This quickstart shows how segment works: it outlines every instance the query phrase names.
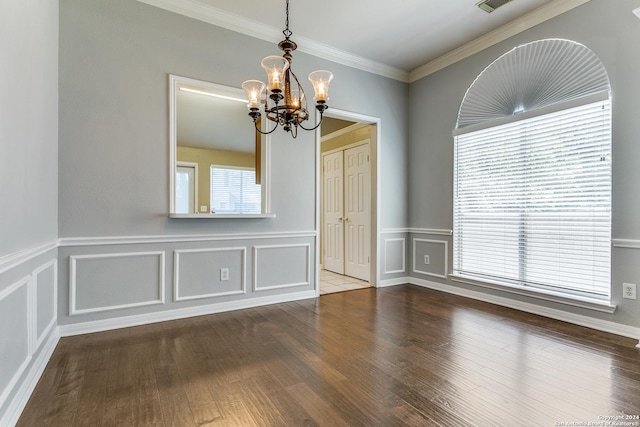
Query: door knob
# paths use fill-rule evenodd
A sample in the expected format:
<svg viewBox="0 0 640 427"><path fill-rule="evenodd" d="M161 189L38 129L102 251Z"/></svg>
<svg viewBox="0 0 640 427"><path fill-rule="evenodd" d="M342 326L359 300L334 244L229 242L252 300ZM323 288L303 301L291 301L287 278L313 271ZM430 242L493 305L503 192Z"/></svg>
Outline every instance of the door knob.
<svg viewBox="0 0 640 427"><path fill-rule="evenodd" d="M340 217L336 219L339 221L343 221L343 217Z"/></svg>

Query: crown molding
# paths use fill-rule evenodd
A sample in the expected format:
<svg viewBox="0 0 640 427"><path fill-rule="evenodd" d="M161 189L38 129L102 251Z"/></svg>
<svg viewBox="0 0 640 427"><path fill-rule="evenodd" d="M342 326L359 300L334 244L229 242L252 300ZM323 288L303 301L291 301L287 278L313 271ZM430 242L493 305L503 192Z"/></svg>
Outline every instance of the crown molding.
<svg viewBox="0 0 640 427"><path fill-rule="evenodd" d="M468 57L546 21L584 4L592 0L554 0L527 14L486 34L447 53L410 72L409 77L409 83L414 82Z"/></svg>
<svg viewBox="0 0 640 427"><path fill-rule="evenodd" d="M263 40L277 44L282 38L281 30L239 16L217 8L206 5L194 0L138 0L139 2L154 6L230 30ZM343 51L307 38L296 36L296 41L298 45L298 50L324 59L403 82L409 82L409 72Z"/></svg>
<svg viewBox="0 0 640 427"><path fill-rule="evenodd" d="M304 37L296 37L299 51L344 65L403 82L414 82L481 51L546 21L584 4L592 0L554 0L527 14L447 53L410 72L356 55ZM281 31L275 28L193 0L137 0L140 2L250 36L273 43L278 43L282 37Z"/></svg>

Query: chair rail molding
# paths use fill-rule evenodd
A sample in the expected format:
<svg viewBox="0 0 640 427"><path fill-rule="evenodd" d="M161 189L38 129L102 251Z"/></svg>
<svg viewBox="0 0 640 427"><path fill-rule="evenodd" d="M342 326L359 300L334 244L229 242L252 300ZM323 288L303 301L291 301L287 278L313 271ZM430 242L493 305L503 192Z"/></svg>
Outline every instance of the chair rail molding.
<svg viewBox="0 0 640 427"><path fill-rule="evenodd" d="M57 248L59 244L58 240L53 240L29 249L22 250L0 257L0 274L10 270L35 258Z"/></svg>
<svg viewBox="0 0 640 427"><path fill-rule="evenodd" d="M242 240L299 238L316 237L317 231L293 231L287 232L239 233L200 235L167 235L145 236L120 236L98 237L80 237L62 238L59 242L59 247L101 246L110 245L144 244L165 243L177 243L196 242Z"/></svg>

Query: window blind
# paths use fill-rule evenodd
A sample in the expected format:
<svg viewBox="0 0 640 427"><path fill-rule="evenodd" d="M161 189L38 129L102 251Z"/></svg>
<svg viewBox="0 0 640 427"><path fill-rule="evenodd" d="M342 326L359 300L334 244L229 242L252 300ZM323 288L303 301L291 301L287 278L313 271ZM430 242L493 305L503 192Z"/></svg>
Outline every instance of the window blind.
<svg viewBox="0 0 640 427"><path fill-rule="evenodd" d="M610 300L611 220L611 105L609 99L455 136L454 172L454 274L519 287L557 291L566 294L606 300Z"/></svg>
<svg viewBox="0 0 640 427"><path fill-rule="evenodd" d="M213 213L228 214L259 214L261 211L261 186L255 183L255 170L217 166L212 165L210 169L210 192L211 208Z"/></svg>

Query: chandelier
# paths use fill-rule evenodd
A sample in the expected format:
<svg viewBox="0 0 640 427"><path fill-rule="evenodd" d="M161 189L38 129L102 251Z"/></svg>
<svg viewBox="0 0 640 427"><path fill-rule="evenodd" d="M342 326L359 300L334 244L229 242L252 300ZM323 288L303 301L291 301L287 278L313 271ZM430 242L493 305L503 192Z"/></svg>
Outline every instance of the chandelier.
<svg viewBox="0 0 640 427"><path fill-rule="evenodd" d="M256 130L262 134L271 134L281 125L285 131L290 132L293 138L297 138L298 128L309 131L317 129L322 122L323 114L328 107L328 88L333 76L331 72L324 70L315 71L309 74L308 78L314 87L316 107L320 114L320 120L315 127L306 128L301 124L309 119L306 95L297 77L291 69L292 53L297 48L297 44L290 39L292 32L289 28L289 0L286 0L286 20L284 33L285 39L278 43L278 47L285 53L281 56L274 55L263 58L261 64L267 75L268 81L267 85L257 80L248 80L242 83L242 87L245 91L249 100L248 109ZM259 122L261 106L267 119L275 123L274 128L265 132L260 129Z"/></svg>

